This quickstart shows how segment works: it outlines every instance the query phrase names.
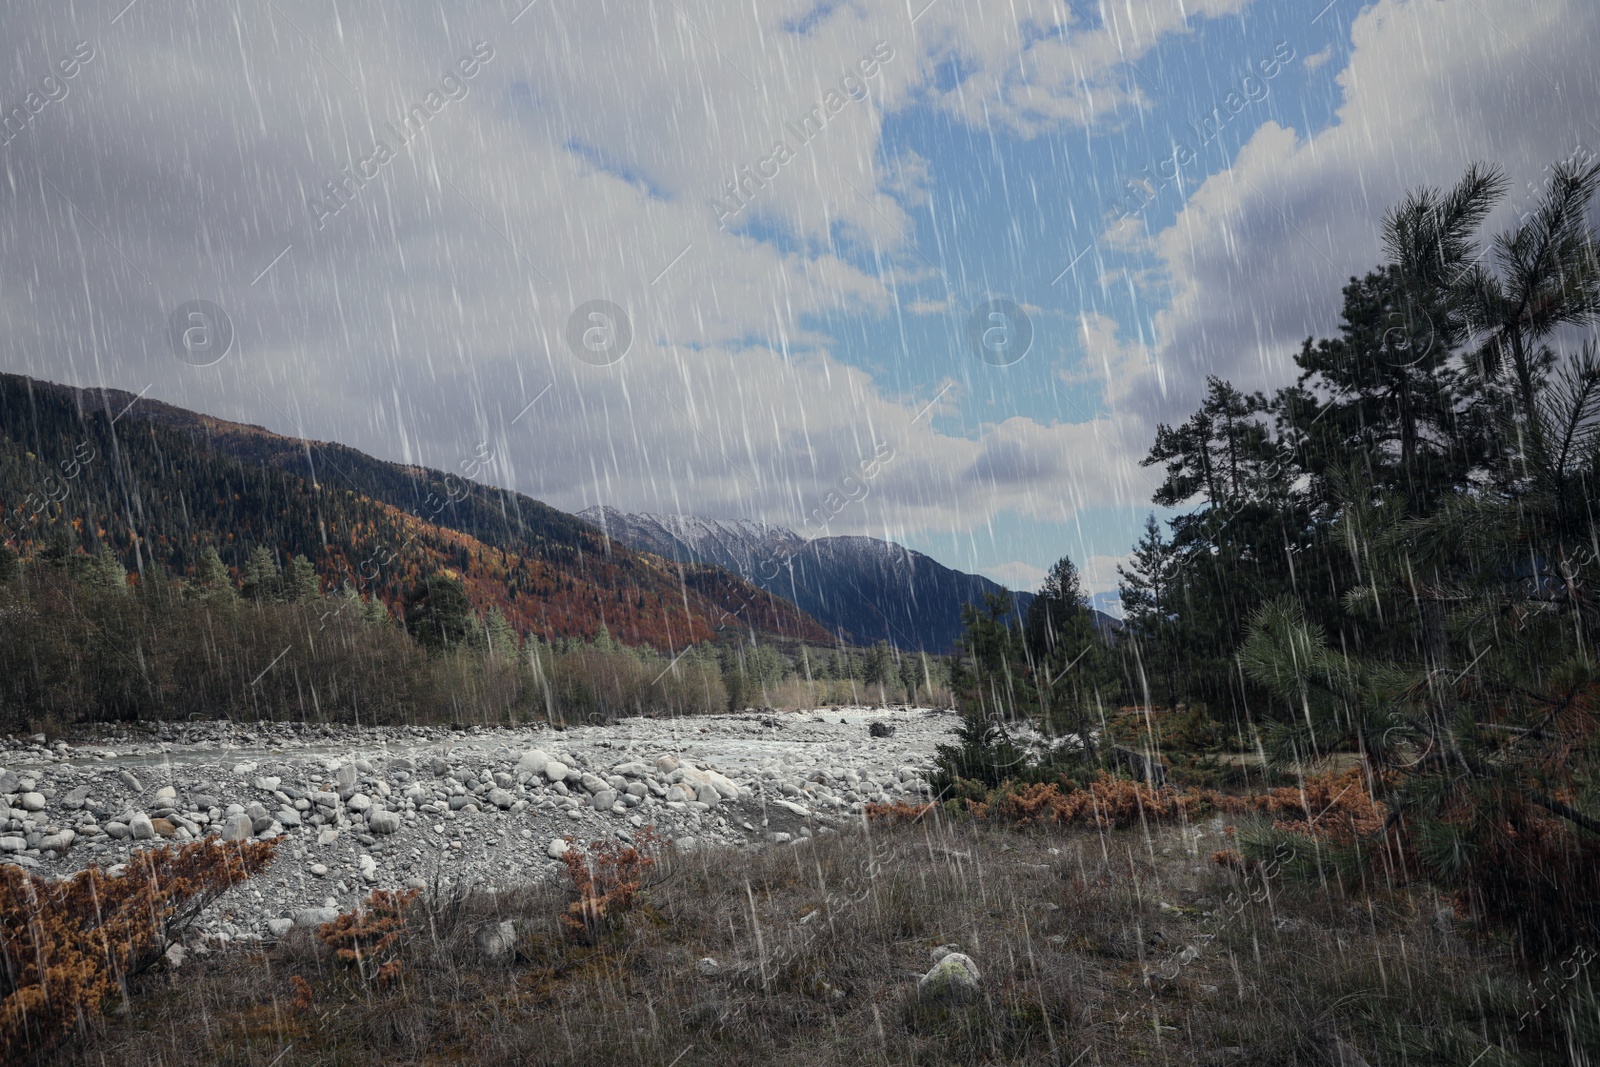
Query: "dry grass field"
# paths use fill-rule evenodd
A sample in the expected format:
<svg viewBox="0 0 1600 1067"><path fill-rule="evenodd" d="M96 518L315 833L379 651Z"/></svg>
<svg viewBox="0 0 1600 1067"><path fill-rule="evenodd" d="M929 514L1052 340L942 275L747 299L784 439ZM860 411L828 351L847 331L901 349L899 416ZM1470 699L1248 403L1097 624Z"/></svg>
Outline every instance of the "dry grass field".
<svg viewBox="0 0 1600 1067"><path fill-rule="evenodd" d="M638 903L595 937L576 935L562 920L575 896L568 883L424 895L381 956L400 961L398 978L381 983L339 959L309 930L296 930L275 946L191 955L181 968L135 979L125 1011L97 1021L54 1060L134 1067L199 1063L283 1067L295 1064L633 1064L679 1067L732 1064L1187 1064L1470 1063L1494 1040L1505 1040L1530 1004L1526 985L1512 983L1497 943L1437 914L1443 902L1427 892L1378 892L1356 897L1216 865L1210 854L1228 844L1219 821L1141 830L1017 830L930 818L821 837L756 853L698 852L666 857L646 875ZM966 1005L919 1002L916 980L932 966L931 950L953 943L980 969L980 996ZM506 920L514 925L514 945L484 947Z"/></svg>

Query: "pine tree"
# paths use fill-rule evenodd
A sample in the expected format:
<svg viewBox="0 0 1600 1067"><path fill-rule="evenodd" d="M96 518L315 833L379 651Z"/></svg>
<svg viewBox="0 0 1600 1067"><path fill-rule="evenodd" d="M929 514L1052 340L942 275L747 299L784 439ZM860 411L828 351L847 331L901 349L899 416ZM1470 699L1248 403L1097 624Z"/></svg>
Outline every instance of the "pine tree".
<svg viewBox="0 0 1600 1067"><path fill-rule="evenodd" d="M952 685L964 708L976 714L1007 720L1026 716L1037 704L1028 677L1027 654L1021 626L1016 623L1014 603L1008 590L997 593L985 593L983 609L970 604L962 608L963 634L959 642L963 664L952 666Z"/></svg>
<svg viewBox="0 0 1600 1067"><path fill-rule="evenodd" d="M384 626L393 625L394 617L380 597L375 593L363 600L360 613L361 622L371 625L380 625Z"/></svg>
<svg viewBox="0 0 1600 1067"><path fill-rule="evenodd" d="M126 593L128 589L126 571L109 545L101 544L92 557L92 563L85 574L85 583L95 588L113 592Z"/></svg>
<svg viewBox="0 0 1600 1067"><path fill-rule="evenodd" d="M902 655L898 671L898 677L905 694L907 704L916 704L919 687L923 685L927 672L925 655L919 653L914 656L908 653Z"/></svg>
<svg viewBox="0 0 1600 1067"><path fill-rule="evenodd" d="M1134 658L1133 671L1141 693L1147 688L1146 670L1153 664L1160 664L1166 705L1177 703L1174 672L1181 656L1175 642L1174 615L1178 606L1175 595L1179 559L1174 546L1165 539L1160 524L1153 513L1147 517L1143 535L1134 548L1129 566L1118 566L1119 596L1122 607L1129 655Z"/></svg>
<svg viewBox="0 0 1600 1067"><path fill-rule="evenodd" d="M867 651L860 678L866 685L879 687L880 695L883 686L887 685L891 679L893 666L891 649L887 641L879 640Z"/></svg>
<svg viewBox="0 0 1600 1067"><path fill-rule="evenodd" d="M272 550L263 545L259 545L251 550L241 574L241 596L257 603L281 600L283 593L283 583L279 568Z"/></svg>
<svg viewBox="0 0 1600 1067"><path fill-rule="evenodd" d="M1117 683L1115 668L1094 625L1094 618L1077 570L1070 558L1064 556L1052 566L1030 606L1024 624L1024 641L1031 664L1034 687L1039 698L1042 722L1050 729L1074 729L1088 761L1093 759L1088 716L1090 707L1101 703Z"/></svg>
<svg viewBox="0 0 1600 1067"><path fill-rule="evenodd" d="M223 563L215 547L208 544L202 552L196 568L195 582L190 591L192 596L209 601L226 602L234 600L237 595L227 568Z"/></svg>
<svg viewBox="0 0 1600 1067"><path fill-rule="evenodd" d="M313 603L321 597L321 588L320 581L314 567L308 559L302 555L297 554L292 557L282 580L283 599L290 603Z"/></svg>
<svg viewBox="0 0 1600 1067"><path fill-rule="evenodd" d="M484 630L487 649L490 656L505 659L515 658L519 650L519 642L516 634L499 607L491 606L485 617Z"/></svg>
<svg viewBox="0 0 1600 1067"><path fill-rule="evenodd" d="M404 620L407 631L424 647L437 651L452 647L471 640L478 628L473 608L461 582L443 573L433 573L415 585L405 599Z"/></svg>

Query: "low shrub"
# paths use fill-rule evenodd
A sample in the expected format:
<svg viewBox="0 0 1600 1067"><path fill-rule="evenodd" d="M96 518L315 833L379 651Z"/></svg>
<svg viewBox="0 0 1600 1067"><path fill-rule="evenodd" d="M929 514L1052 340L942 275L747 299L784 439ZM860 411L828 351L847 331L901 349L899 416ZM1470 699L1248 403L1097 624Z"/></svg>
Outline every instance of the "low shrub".
<svg viewBox="0 0 1600 1067"><path fill-rule="evenodd" d="M652 825L637 832L631 845L609 840L592 841L586 849L575 848L570 838L561 859L578 897L570 906L562 921L569 931L592 943L614 927L621 917L637 905L649 873L658 861L652 853L660 850L666 840Z"/></svg>
<svg viewBox="0 0 1600 1067"><path fill-rule="evenodd" d="M170 944L227 890L264 870L274 857L274 842L226 844L214 839L176 847L170 846L135 854L123 874L112 876L92 866L61 882L35 877L14 866L0 866L0 1061L16 1062L25 1055L41 1053L65 1038L83 1020L98 1014L129 978L156 963Z"/></svg>
<svg viewBox="0 0 1600 1067"><path fill-rule="evenodd" d="M420 892L416 888L403 893L375 889L363 904L351 912L339 915L334 921L321 925L318 931L319 939L333 951L340 962L353 966L362 979L384 985L398 978L404 966L400 957L408 927L408 914Z"/></svg>
<svg viewBox="0 0 1600 1067"><path fill-rule="evenodd" d="M867 803L864 808L864 815L870 821L894 826L918 821L928 814L934 807L932 803L914 804L903 801L895 801L888 803Z"/></svg>

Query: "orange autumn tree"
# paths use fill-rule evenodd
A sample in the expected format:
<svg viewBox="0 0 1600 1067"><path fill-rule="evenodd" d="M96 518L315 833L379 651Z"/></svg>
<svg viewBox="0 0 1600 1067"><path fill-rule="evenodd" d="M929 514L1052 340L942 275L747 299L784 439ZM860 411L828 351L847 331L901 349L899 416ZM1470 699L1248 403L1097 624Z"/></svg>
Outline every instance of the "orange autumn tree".
<svg viewBox="0 0 1600 1067"><path fill-rule="evenodd" d="M160 958L167 945L227 890L264 870L274 857L274 842L227 844L214 840L141 852L129 859L125 873L113 877L92 866L61 882L35 877L15 866L0 867L0 1060L15 1062L24 1055L45 1050L64 1038L81 1020L99 1013L109 998L121 990L127 977L147 968Z"/></svg>

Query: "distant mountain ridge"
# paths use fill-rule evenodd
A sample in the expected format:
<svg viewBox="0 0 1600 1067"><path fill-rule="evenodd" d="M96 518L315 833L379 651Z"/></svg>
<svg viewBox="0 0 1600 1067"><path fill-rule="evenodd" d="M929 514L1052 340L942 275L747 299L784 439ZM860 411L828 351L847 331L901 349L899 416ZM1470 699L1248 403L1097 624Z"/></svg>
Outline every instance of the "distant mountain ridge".
<svg viewBox="0 0 1600 1067"><path fill-rule="evenodd" d="M625 546L686 563L710 563L725 568L765 590L792 600L801 610L849 640L864 644L886 640L900 648L937 653L952 651L961 632L961 607L966 604L982 604L985 593L999 593L1004 587L987 578L954 570L925 555L891 542L864 536L835 536L806 539L786 528L743 520L627 513L613 507L596 505L577 514ZM1018 614L1025 613L1034 596L1029 592L1012 592Z"/></svg>
<svg viewBox="0 0 1600 1067"><path fill-rule="evenodd" d="M254 546L266 546L283 562L293 552L309 558L327 590L347 582L395 607L419 576L445 570L459 577L478 610L499 607L516 630L545 636L590 637L603 627L623 643L667 650L714 638L731 616L761 632L816 642L830 640L830 632L779 598L712 566L679 565L609 543L588 524L528 496L432 469L383 461L341 444L289 437L112 389L81 389L0 373L0 537L28 551L57 529L73 529L81 546L109 545L128 568L144 573L154 564L179 577L192 572L202 550L211 545L236 572Z"/></svg>

